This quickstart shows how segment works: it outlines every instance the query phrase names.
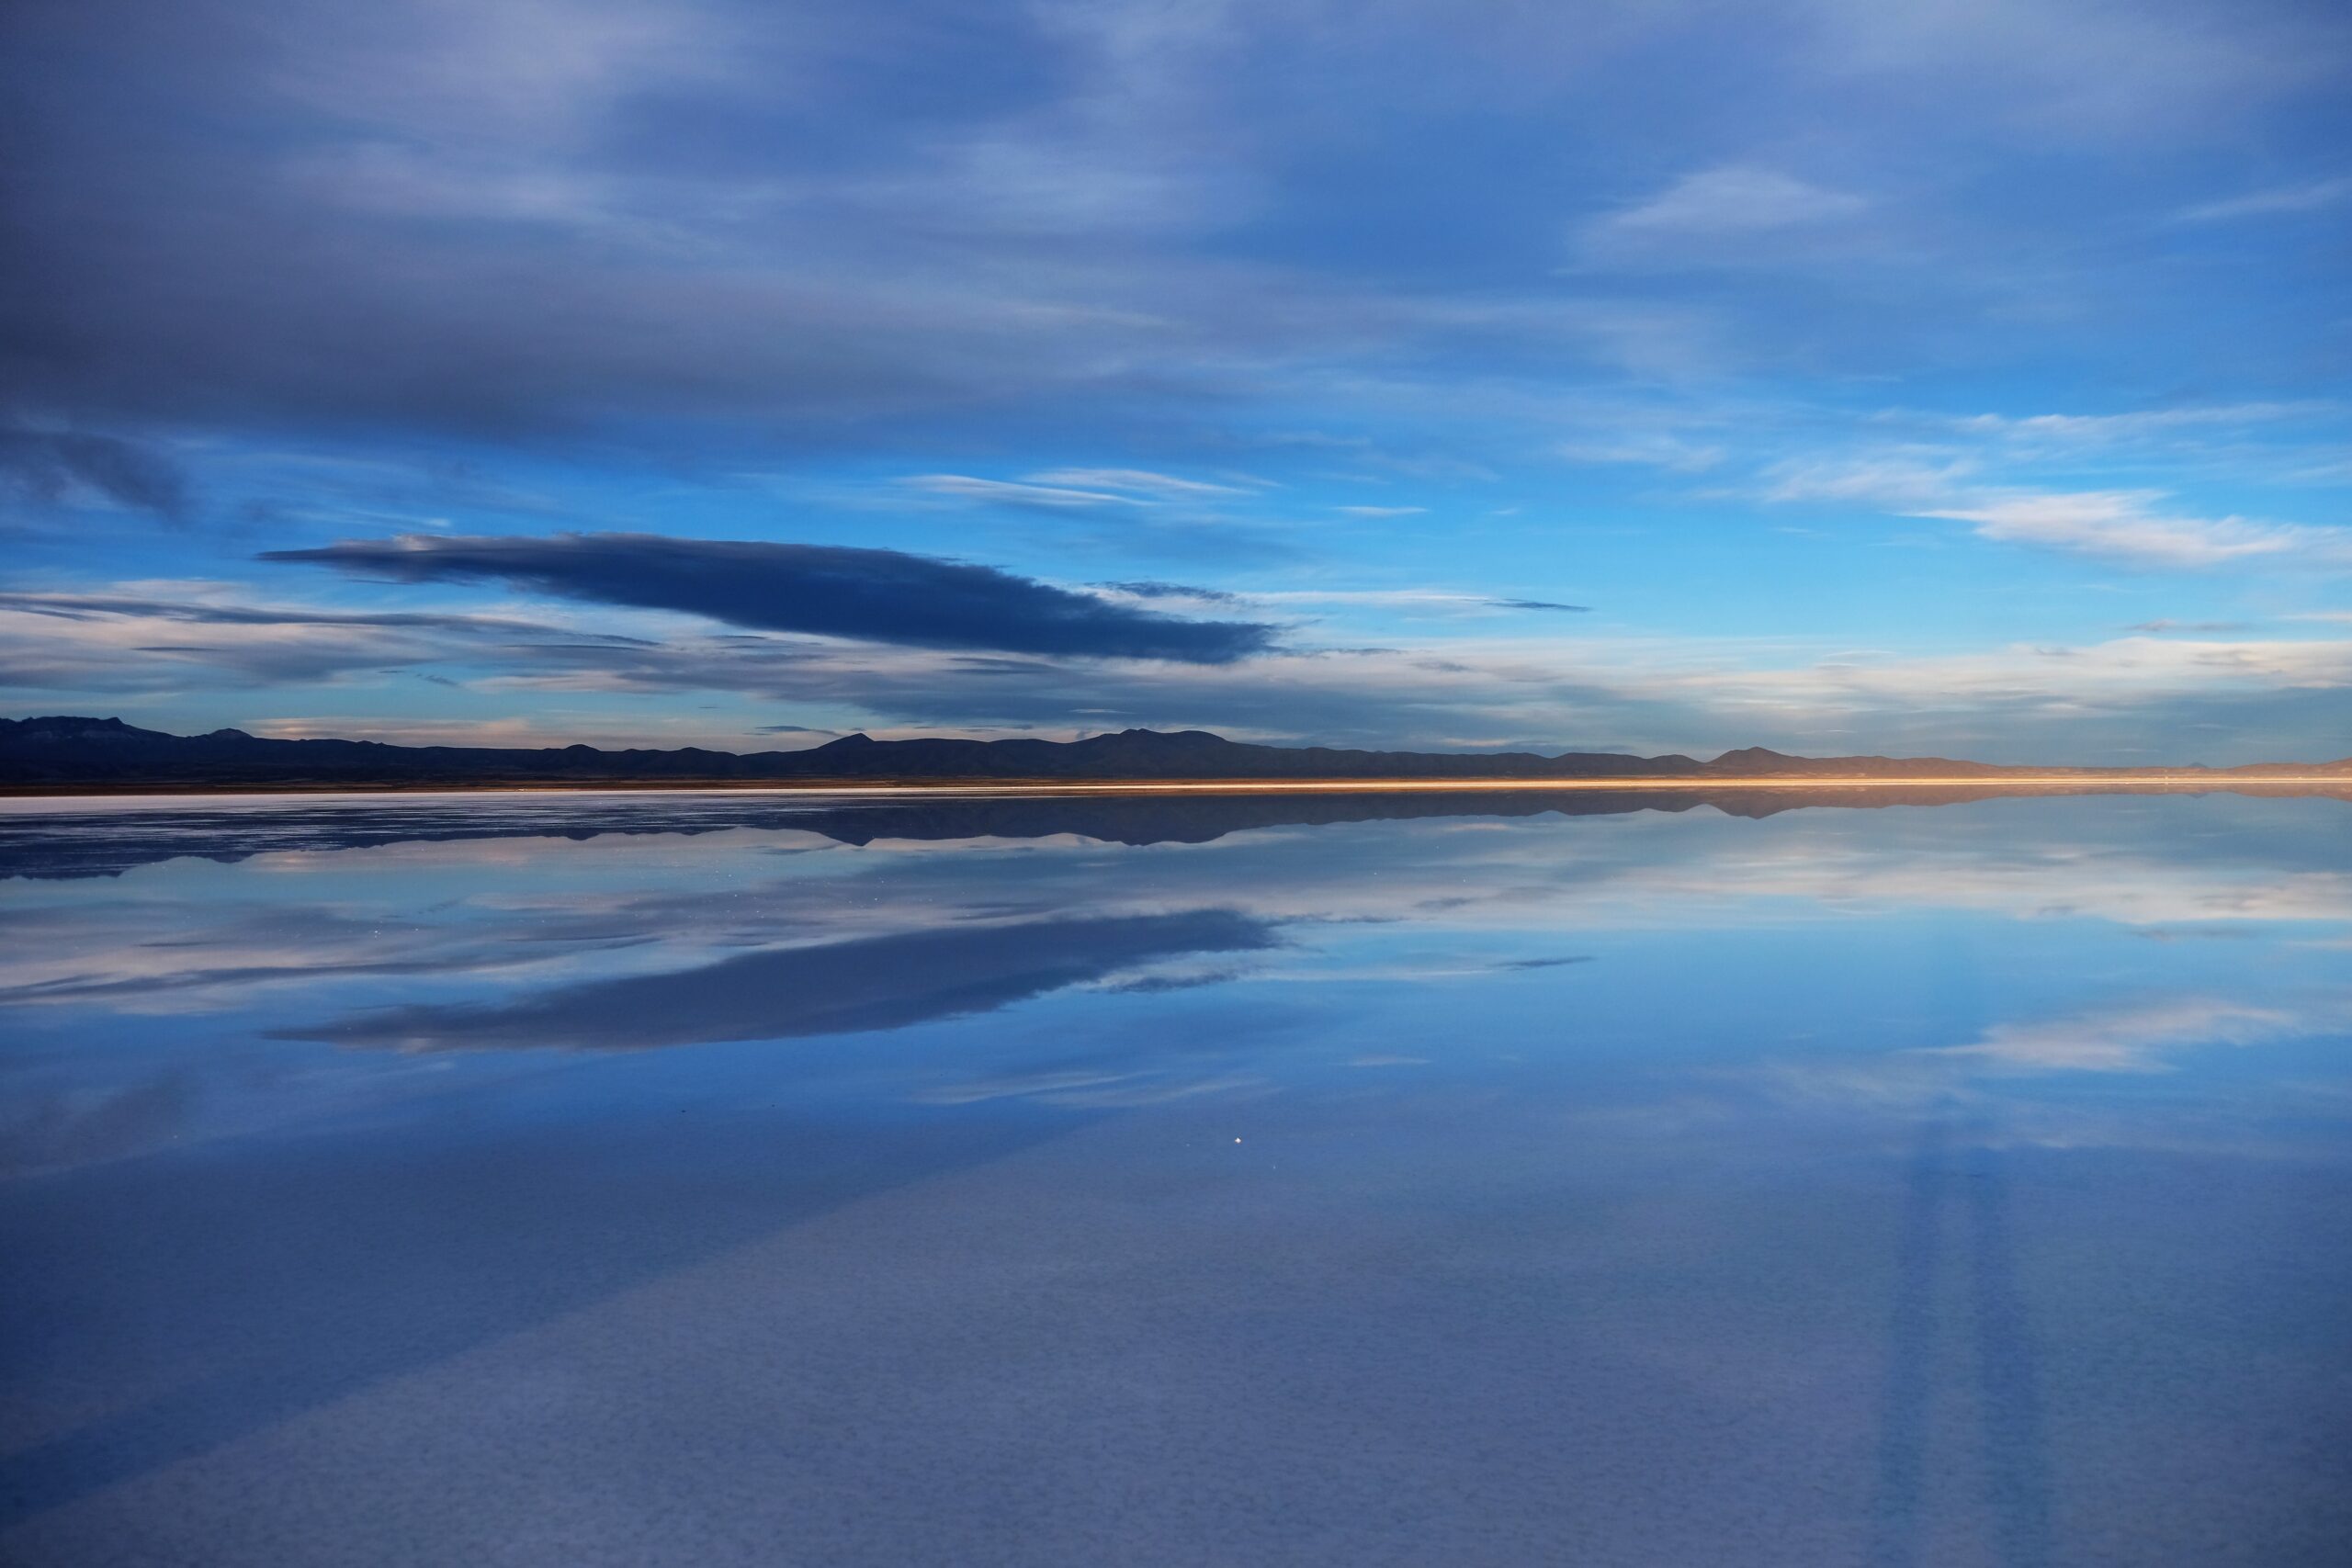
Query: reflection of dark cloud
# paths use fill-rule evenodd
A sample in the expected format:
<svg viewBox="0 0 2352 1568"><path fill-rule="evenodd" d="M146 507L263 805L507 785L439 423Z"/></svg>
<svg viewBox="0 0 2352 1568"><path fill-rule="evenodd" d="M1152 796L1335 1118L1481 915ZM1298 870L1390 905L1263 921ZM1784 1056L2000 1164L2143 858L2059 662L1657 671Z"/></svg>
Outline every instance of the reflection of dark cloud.
<svg viewBox="0 0 2352 1568"><path fill-rule="evenodd" d="M531 537L411 536L265 553L265 559L314 563L413 582L492 581L594 603L687 612L738 626L938 649L982 649L1049 655L1111 656L1221 664L1270 648L1274 628L1257 623L1189 621L1069 591L986 567L883 549L616 534Z"/></svg>
<svg viewBox="0 0 2352 1568"><path fill-rule="evenodd" d="M993 1009L1154 961L1188 954L1261 950L1276 942L1268 922L1226 909L917 931L733 957L701 968L571 986L504 1004L407 1007L286 1033L288 1037L422 1050L544 1047L618 1050L701 1043L876 1032Z"/></svg>

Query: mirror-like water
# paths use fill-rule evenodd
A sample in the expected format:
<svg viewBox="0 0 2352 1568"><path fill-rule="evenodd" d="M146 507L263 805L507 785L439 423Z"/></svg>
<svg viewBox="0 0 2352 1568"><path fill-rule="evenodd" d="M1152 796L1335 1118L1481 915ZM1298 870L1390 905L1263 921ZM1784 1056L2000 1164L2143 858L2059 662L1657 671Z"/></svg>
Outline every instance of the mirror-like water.
<svg viewBox="0 0 2352 1568"><path fill-rule="evenodd" d="M1993 1564L2335 1563L2352 1531L2352 815L2342 798L2071 796L1854 807L1605 796L831 800L662 795L9 808L0 814L0 1560L80 1563Z"/></svg>

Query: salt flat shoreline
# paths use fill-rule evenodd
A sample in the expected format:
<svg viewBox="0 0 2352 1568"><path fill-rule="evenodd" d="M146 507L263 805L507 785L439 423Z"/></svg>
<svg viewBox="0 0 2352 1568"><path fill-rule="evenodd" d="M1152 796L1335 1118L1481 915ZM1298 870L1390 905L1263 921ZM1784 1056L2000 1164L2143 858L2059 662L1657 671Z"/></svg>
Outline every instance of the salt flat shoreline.
<svg viewBox="0 0 2352 1568"><path fill-rule="evenodd" d="M226 799L253 802L272 800L468 798L487 795L704 795L890 798L1021 796L1600 792L1702 795L1722 792L1897 792L1963 789L1991 794L2011 791L2126 794L2243 793L2285 788L2352 794L2352 774L2245 774L2159 771L2144 773L1919 776L1753 776L1693 779L1687 776L1532 779L1126 780L1123 781L1020 780L862 782L609 781L401 784L396 783L82 786L0 785L0 811L90 804L108 809Z"/></svg>

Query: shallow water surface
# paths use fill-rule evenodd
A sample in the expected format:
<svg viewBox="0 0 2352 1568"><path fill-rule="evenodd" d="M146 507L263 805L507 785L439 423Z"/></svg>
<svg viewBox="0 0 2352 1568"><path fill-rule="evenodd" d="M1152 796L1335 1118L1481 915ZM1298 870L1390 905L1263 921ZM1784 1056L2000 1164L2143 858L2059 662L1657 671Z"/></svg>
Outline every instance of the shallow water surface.
<svg viewBox="0 0 2352 1568"><path fill-rule="evenodd" d="M716 795L28 804L0 809L1 1560L29 1563L1989 1564L2338 1563L2352 1529L2352 805L2340 798L2042 797L1861 806L1600 795L896 800Z"/></svg>

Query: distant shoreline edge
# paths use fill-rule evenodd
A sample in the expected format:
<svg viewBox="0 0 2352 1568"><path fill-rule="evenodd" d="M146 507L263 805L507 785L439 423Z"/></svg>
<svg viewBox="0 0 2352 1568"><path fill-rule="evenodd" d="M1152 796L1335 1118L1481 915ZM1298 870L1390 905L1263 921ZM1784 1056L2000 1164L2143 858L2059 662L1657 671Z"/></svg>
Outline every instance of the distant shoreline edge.
<svg viewBox="0 0 2352 1568"><path fill-rule="evenodd" d="M2341 773L2278 774L2185 770L2121 773L2033 773L1899 777L1791 775L1575 778L1116 780L940 778L757 781L722 779L459 780L169 782L0 783L0 800L517 795L673 794L854 796L1512 793L1664 793L1702 795L1721 792L1967 791L1991 795L2012 793L2174 794L2245 793L2281 788L2352 793L2352 779Z"/></svg>

